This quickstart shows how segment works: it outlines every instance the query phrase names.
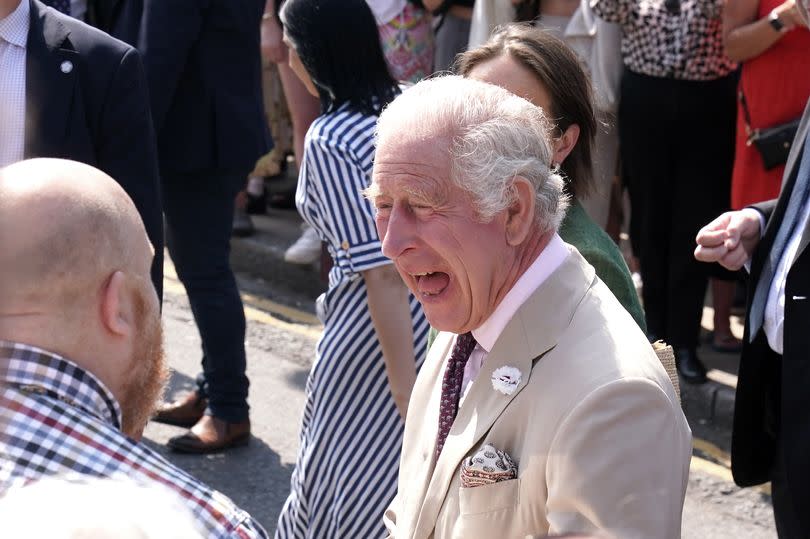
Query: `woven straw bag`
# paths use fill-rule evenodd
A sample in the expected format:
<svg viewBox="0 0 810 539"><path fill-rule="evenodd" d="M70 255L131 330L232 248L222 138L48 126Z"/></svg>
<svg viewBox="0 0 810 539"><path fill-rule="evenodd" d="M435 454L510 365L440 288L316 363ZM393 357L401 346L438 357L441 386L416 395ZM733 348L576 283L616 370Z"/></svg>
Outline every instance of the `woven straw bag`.
<svg viewBox="0 0 810 539"><path fill-rule="evenodd" d="M672 383L680 404L681 397L680 392L679 379L676 367L674 351L671 346L660 340L658 340L652 344L654 350L659 359L666 371Z"/></svg>

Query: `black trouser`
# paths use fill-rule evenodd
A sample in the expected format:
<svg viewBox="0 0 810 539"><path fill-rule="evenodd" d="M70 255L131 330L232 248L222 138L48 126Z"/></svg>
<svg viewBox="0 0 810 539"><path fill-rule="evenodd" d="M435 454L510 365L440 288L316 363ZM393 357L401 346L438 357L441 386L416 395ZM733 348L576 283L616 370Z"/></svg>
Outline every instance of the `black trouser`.
<svg viewBox="0 0 810 539"><path fill-rule="evenodd" d="M807 537L807 530L803 530L798 511L806 511L808 507L797 507L796 501L790 491L786 469L784 465L783 450L780 443L777 449L771 483L774 518L778 536L782 539L795 539Z"/></svg>
<svg viewBox="0 0 810 539"><path fill-rule="evenodd" d="M697 262L693 256L696 234L700 228L729 207L729 194L734 155L736 108L736 79L733 75L712 81L685 81L644 76L626 70L622 80L619 128L622 161L627 173L632 215L631 231L637 236L633 242L640 260L643 283L643 299L649 333L676 347L697 347L708 274L710 265Z"/></svg>
<svg viewBox="0 0 810 539"><path fill-rule="evenodd" d="M201 393L209 399L208 413L229 422L238 422L248 418L247 396L249 383L246 375L245 334L246 324L243 307L229 261L231 232L235 197L244 184L244 174L211 173L190 175L163 171L162 175L168 249L179 278L185 287L193 315L201 337L203 354L202 362L203 376L198 378Z"/></svg>

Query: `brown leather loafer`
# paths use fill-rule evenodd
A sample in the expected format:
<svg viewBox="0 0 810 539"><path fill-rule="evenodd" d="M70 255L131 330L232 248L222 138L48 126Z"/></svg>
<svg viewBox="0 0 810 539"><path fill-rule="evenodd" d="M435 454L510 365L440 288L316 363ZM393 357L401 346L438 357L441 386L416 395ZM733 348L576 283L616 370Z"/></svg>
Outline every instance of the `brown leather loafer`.
<svg viewBox="0 0 810 539"><path fill-rule="evenodd" d="M203 417L207 404L207 399L200 397L196 391L192 391L182 398L170 403L164 403L159 406L157 411L152 418L153 421L176 426L189 428L193 426Z"/></svg>
<svg viewBox="0 0 810 539"><path fill-rule="evenodd" d="M205 415L188 431L182 435L171 438L168 442L168 446L175 451L184 453L201 454L219 451L233 447L246 445L250 438L250 420L236 423L230 423L209 415Z"/></svg>

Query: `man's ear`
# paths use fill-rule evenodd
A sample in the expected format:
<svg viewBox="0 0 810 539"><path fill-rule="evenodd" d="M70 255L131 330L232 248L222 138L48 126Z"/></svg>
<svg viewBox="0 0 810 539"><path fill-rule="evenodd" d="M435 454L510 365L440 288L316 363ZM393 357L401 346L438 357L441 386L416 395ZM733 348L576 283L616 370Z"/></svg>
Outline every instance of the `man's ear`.
<svg viewBox="0 0 810 539"><path fill-rule="evenodd" d="M554 147L554 153L552 163L559 165L563 163L575 146L578 140L580 133L580 126L576 124L571 124L559 138L555 139L553 143Z"/></svg>
<svg viewBox="0 0 810 539"><path fill-rule="evenodd" d="M125 275L120 271L115 271L108 280L102 295L101 318L104 326L111 333L117 336L126 336L132 334L134 330L134 306L130 295L127 291Z"/></svg>
<svg viewBox="0 0 810 539"><path fill-rule="evenodd" d="M528 236L532 228L534 222L535 206L535 195L534 188L528 180L518 175L513 181L512 186L514 197L508 209L506 228L507 241L509 245L516 246L522 243Z"/></svg>

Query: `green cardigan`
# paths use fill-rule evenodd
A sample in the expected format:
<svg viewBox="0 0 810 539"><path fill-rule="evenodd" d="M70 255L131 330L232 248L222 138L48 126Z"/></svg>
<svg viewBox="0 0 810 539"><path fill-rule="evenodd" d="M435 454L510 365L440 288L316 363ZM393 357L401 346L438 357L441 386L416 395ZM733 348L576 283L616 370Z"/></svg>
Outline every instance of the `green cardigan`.
<svg viewBox="0 0 810 539"><path fill-rule="evenodd" d="M634 319L642 330L646 333L646 323L644 313L629 270L623 257L617 246L607 233L592 220L578 201L574 201L569 208L559 230L560 237L566 242L576 247L581 254L595 269L596 274L607 286Z"/></svg>
<svg viewBox="0 0 810 539"><path fill-rule="evenodd" d="M608 287L633 318L642 330L646 333L646 323L644 313L627 265L615 242L587 214L579 202L574 200L569 208L560 228L559 235L565 242L574 246L595 269L596 274ZM428 340L428 349L438 333L435 329L431 328Z"/></svg>

